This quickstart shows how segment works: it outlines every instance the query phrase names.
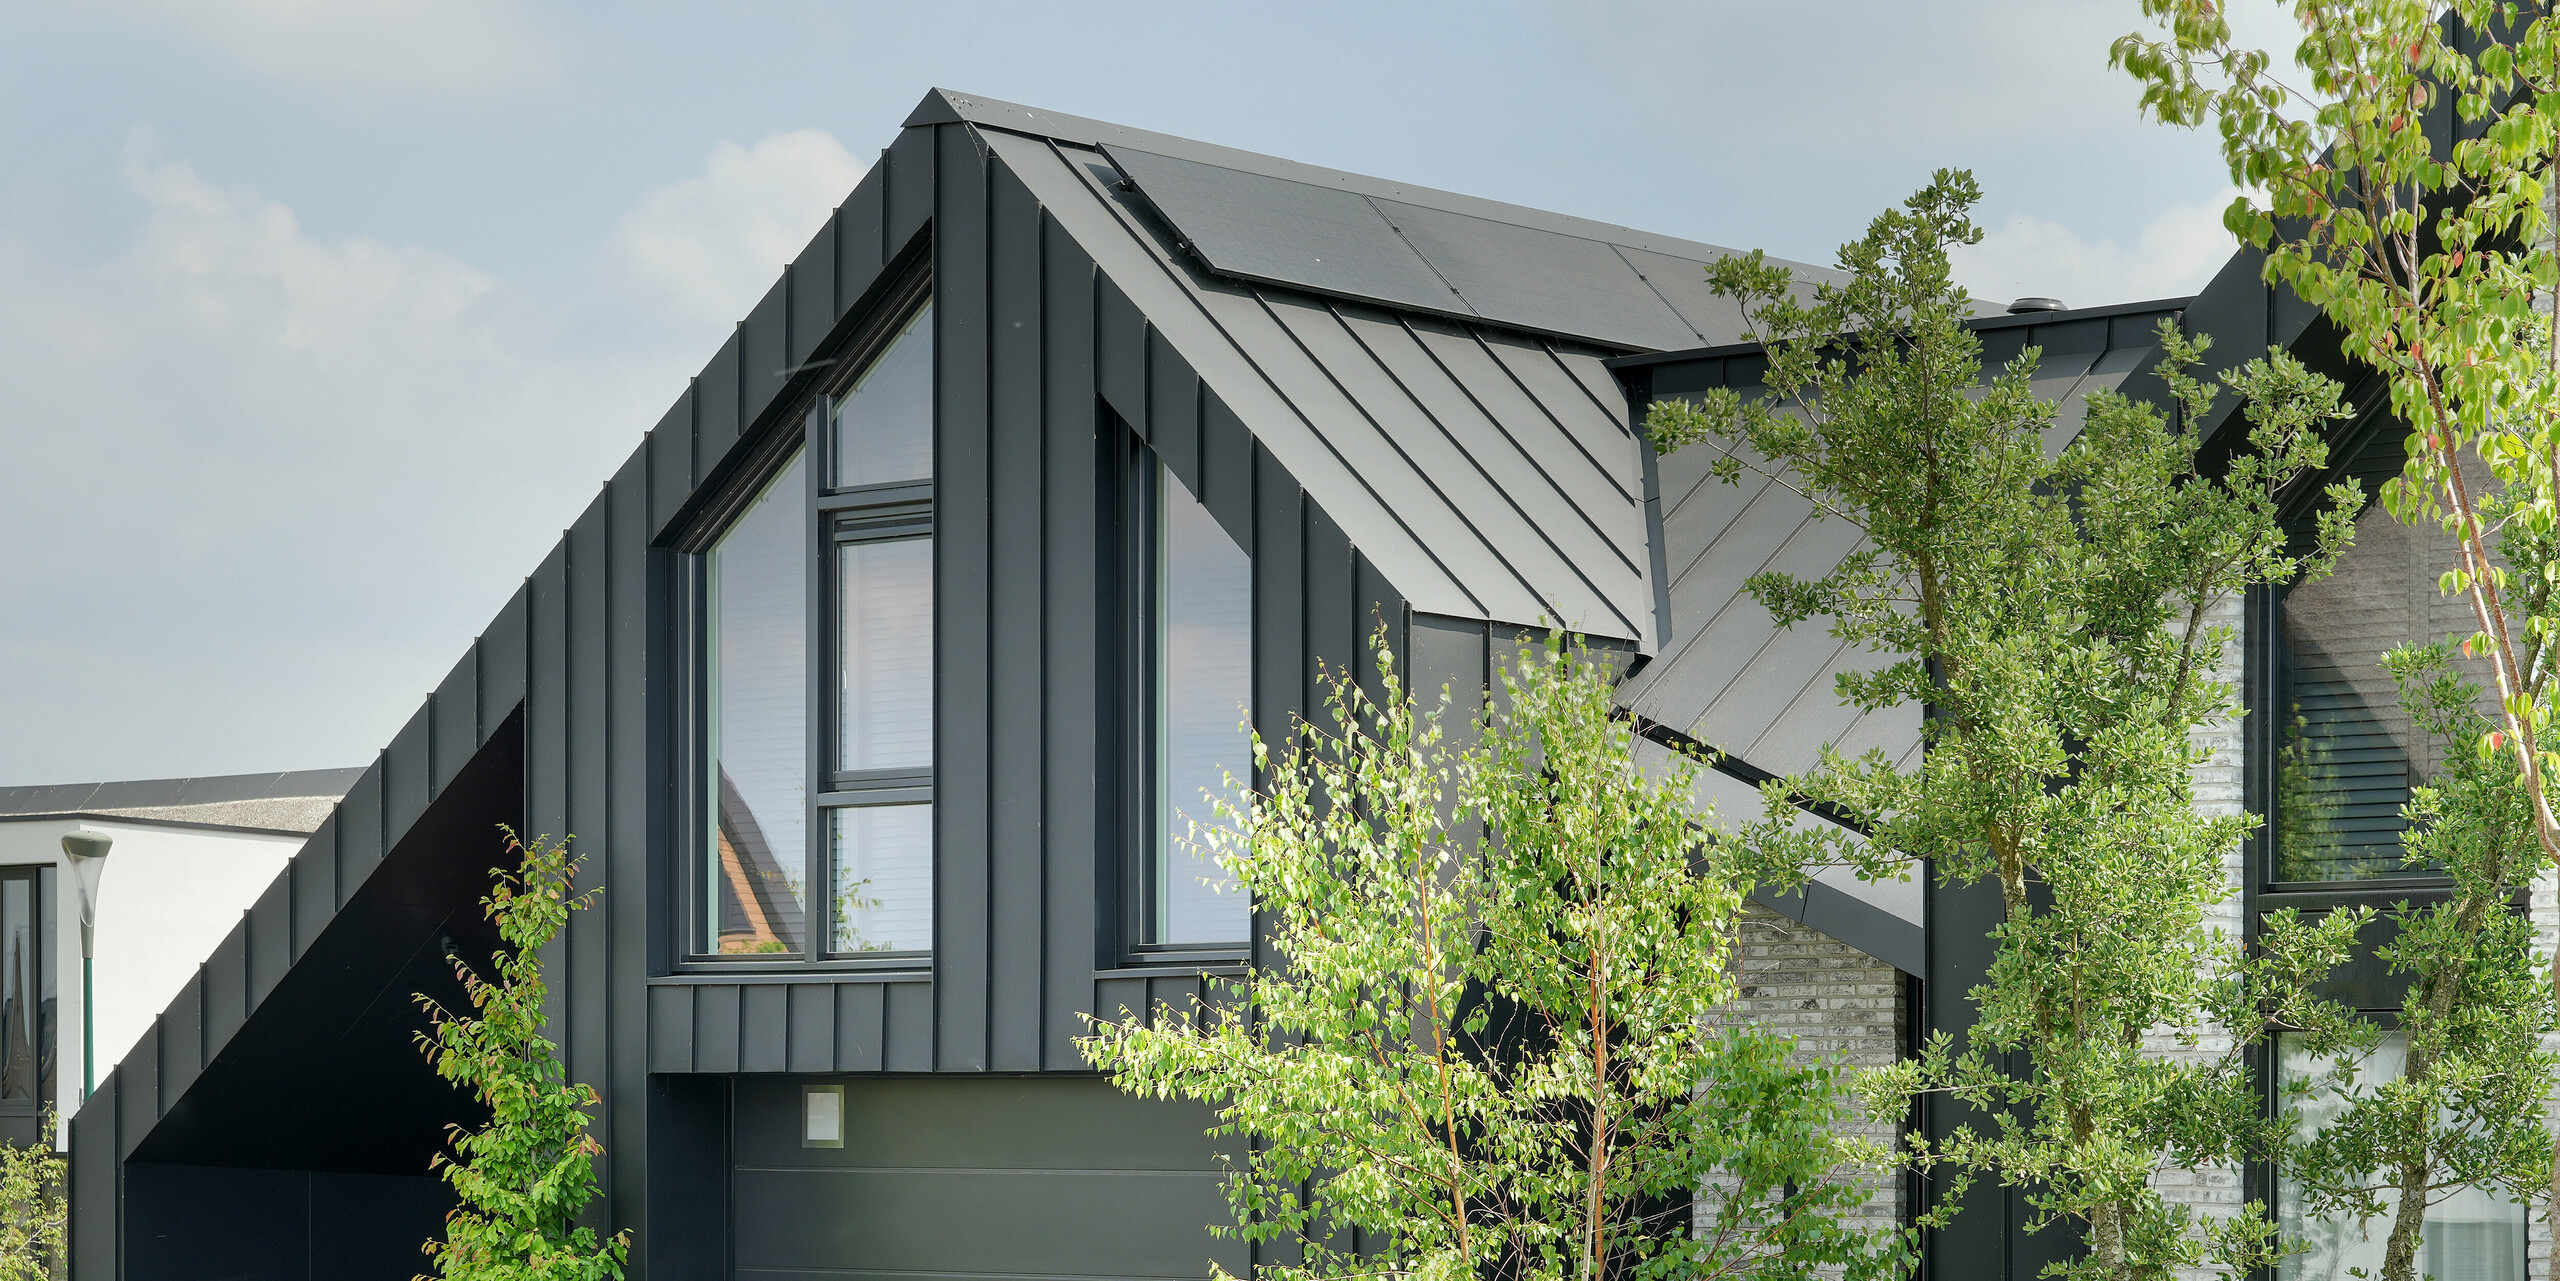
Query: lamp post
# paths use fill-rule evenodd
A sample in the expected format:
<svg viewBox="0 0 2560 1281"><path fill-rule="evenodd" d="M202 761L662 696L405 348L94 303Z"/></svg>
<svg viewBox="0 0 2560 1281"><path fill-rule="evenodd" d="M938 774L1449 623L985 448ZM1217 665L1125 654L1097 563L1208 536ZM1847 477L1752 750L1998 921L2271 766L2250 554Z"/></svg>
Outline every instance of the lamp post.
<svg viewBox="0 0 2560 1281"><path fill-rule="evenodd" d="M83 974L84 1083L81 1097L83 1102L94 1092L94 1060L93 937L98 893L105 860L114 842L110 834L78 829L61 837L61 844L79 888L81 941Z"/></svg>

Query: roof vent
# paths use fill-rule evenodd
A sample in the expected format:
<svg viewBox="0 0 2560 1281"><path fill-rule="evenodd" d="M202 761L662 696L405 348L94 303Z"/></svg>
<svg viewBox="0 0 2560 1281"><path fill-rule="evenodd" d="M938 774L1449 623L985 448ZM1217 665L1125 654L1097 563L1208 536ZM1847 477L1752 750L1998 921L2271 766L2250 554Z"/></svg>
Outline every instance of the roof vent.
<svg viewBox="0 0 2560 1281"><path fill-rule="evenodd" d="M2009 314L2022 314L2042 312L2058 312L2069 310L2061 300L2048 297L2022 297L2013 301L2007 308Z"/></svg>

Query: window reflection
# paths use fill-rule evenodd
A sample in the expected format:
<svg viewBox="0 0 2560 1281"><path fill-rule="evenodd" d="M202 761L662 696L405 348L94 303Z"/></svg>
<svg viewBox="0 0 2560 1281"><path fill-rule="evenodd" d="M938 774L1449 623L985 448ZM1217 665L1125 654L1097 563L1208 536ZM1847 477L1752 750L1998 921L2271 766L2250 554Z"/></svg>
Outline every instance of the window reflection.
<svg viewBox="0 0 2560 1281"><path fill-rule="evenodd" d="M849 771L931 767L933 740L933 544L926 538L851 543L840 549L839 604L838 770Z"/></svg>
<svg viewBox="0 0 2560 1281"><path fill-rule="evenodd" d="M1173 944L1239 942L1250 938L1250 907L1230 876L1187 836L1191 825L1218 823L1213 798L1240 806L1245 798L1223 782L1226 773L1249 779L1252 765L1250 732L1243 723L1253 688L1251 559L1182 484L1158 463L1156 541L1155 840L1152 942Z"/></svg>
<svg viewBox="0 0 2560 1281"><path fill-rule="evenodd" d="M925 803L849 807L832 811L834 928L830 951L847 954L928 951L932 943L932 806Z"/></svg>
<svg viewBox="0 0 2560 1281"><path fill-rule="evenodd" d="M713 951L725 954L796 953L803 947L808 677L806 663L808 537L805 512L806 460L796 456L739 517L705 557L710 779L714 850L703 897L710 919L704 923Z"/></svg>
<svg viewBox="0 0 2560 1281"><path fill-rule="evenodd" d="M2439 1281L2523 1281L2526 1276L2528 1208L2477 1188L2465 1188L2429 1207L2423 1226L2425 1242L2419 1270ZM2279 1268L2279 1281L2348 1281L2355 1276L2380 1277L2397 1194L2387 1187L2380 1194L2385 1213L2361 1224L2338 1215L2314 1219L2304 1213L2299 1186L2279 1175L2279 1228L2284 1236L2308 1240L2310 1252L2288 1258ZM2405 1039L2396 1033L2389 1035L2359 1074L2370 1083L2397 1079L2406 1053ZM2289 1081L2329 1072L2336 1064L2330 1057L2303 1054L2289 1037L2281 1047L2282 1071ZM2331 1090L2306 1099L2301 1108L2302 1132L2307 1134L2337 1117L2345 1103Z"/></svg>
<svg viewBox="0 0 2560 1281"><path fill-rule="evenodd" d="M872 362L856 385L839 400L835 418L835 473L832 483L835 488L925 480L931 478L933 441L932 308L929 303L912 318L898 337Z"/></svg>
<svg viewBox="0 0 2560 1281"><path fill-rule="evenodd" d="M2268 701L2276 766L2268 816L2274 854L2272 879L2285 882L2352 881L2414 873L2403 861L2401 807L2437 771L2439 747L2401 709L2393 680L2380 664L2384 653L2396 647L2462 639L2477 629L2466 599L2439 590L2441 575L2459 566L2457 548L2438 529L2404 525L2377 503L2370 503L2355 521L2354 539L2331 576L2289 589L2279 603L2272 672L2277 697ZM2349 469L2370 495L2401 467L2397 438L2367 447ZM2457 659L2456 666L2486 689L2492 688L2485 663Z"/></svg>

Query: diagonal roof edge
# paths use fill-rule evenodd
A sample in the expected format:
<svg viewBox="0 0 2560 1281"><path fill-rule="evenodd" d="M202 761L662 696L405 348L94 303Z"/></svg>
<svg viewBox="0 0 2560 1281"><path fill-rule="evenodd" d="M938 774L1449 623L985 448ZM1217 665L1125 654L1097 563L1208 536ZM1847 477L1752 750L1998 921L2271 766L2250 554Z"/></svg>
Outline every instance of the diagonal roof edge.
<svg viewBox="0 0 2560 1281"><path fill-rule="evenodd" d="M938 88L931 89L903 124L909 127L946 123L965 123L1095 148L1114 145L1493 220L1680 257L1711 259L1736 254L1736 249L1439 189L1382 179L1195 140ZM1829 279L1840 274L1818 266L1774 259L1800 271Z"/></svg>

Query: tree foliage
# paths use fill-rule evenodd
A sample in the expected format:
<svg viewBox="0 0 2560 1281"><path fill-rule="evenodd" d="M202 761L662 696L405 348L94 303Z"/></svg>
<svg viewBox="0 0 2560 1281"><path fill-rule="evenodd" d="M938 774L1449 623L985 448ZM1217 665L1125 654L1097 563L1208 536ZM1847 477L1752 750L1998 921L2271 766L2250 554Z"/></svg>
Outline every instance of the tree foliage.
<svg viewBox="0 0 2560 1281"><path fill-rule="evenodd" d="M1252 968L1212 1005L1098 1022L1080 1048L1125 1091L1210 1102L1235 1152L1226 1191L1242 1235L1302 1252L1303 1263L1264 1265L1265 1277L1769 1278L1884 1278L1908 1259L1909 1241L1850 1222L1866 1193L1845 1177L1885 1156L1835 1130L1852 1111L1842 1065L1790 1063L1790 1041L1758 1030L1717 1029L1708 1016L1738 994L1728 967L1746 852L1699 826L1690 796L1699 760L1680 756L1655 777L1637 771L1629 725L1614 714L1612 670L1601 656L1560 644L1524 651L1502 670L1493 713L1482 720L1417 709L1379 639L1375 700L1345 671L1324 672L1329 727L1308 724L1278 753L1256 738L1255 761L1268 785L1196 833L1251 897L1282 963ZM1371 1255L1351 1249L1351 1229L1367 1234Z"/></svg>
<svg viewBox="0 0 2560 1281"><path fill-rule="evenodd" d="M2206 920L2232 892L2224 863L2255 820L2197 812L2195 731L2234 715L2233 691L2214 672L2231 634L2208 611L2248 588L2326 571L2348 531L2349 493L2305 552L2288 546L2275 495L2326 462L2320 427L2340 413L2336 387L2277 352L2225 377L2249 412L2248 449L2208 474L2193 430L2219 391L2188 374L2205 347L2163 323L2159 369L2179 416L2102 389L2072 425L2035 392L2033 347L1984 379L1967 296L1948 279L1947 248L1977 241L1970 174L1944 172L1839 254L1850 281L1799 295L1788 272L1751 254L1711 266L1710 283L1737 301L1769 360L1761 395L1726 388L1654 405L1647 427L1659 450L1709 442L1725 480L1762 471L1863 532L1861 547L1820 579L1762 572L1748 586L1783 626L1820 618L1885 661L1840 679L1842 696L1861 708L1922 705L1926 750L1916 768L1826 752L1817 770L1770 786L1865 817L1875 845L1923 858L1944 882L1997 887L1996 953L1963 1044L1940 1037L1898 1076L1903 1090L1938 1090L1973 1110L1923 1161L2025 1190L2039 1229L2061 1223L2082 1233L2089 1253L2064 1272L2144 1278L2212 1262L2238 1272L2264 1260L2264 1208L2224 1222L2161 1199L2149 1182L2161 1168L2233 1162L2271 1139L2245 1055L2266 1010L2293 1021L2327 1017L2304 984L2344 952L2347 922L2274 922L2256 958ZM1847 857L1846 832L1771 824L1752 841Z"/></svg>
<svg viewBox="0 0 2560 1281"><path fill-rule="evenodd" d="M590 905L594 894L570 894L577 863L563 841L540 836L528 845L504 828L518 865L492 869L493 890L481 903L504 943L485 978L460 956L450 957L470 1002L469 1012L454 1012L423 993L415 998L434 1024L419 1040L439 1076L470 1091L491 1114L478 1128L451 1127L453 1155L437 1157L435 1166L462 1204L448 1216L444 1238L424 1245L438 1277L456 1281L619 1281L628 1248L627 1233L600 1240L594 1229L577 1222L597 1190L593 1161L603 1150L586 1129L599 1098L591 1086L569 1080L557 1045L547 1036L547 990L540 953L564 928L570 912Z"/></svg>
<svg viewBox="0 0 2560 1281"><path fill-rule="evenodd" d="M43 1281L57 1275L66 1254L67 1208L64 1193L68 1165L56 1148L56 1118L49 1107L41 1114L38 1138L30 1145L0 1144L0 1281Z"/></svg>
<svg viewBox="0 0 2560 1281"><path fill-rule="evenodd" d="M2550 199L2560 151L2560 25L2549 5L2502 0L2270 0L2303 31L2287 65L2236 41L2222 0L2140 0L2152 30L2118 40L2112 57L2142 84L2145 114L2175 126L2215 125L2233 178L2249 190L2231 203L2225 224L2266 253L2266 277L2316 307L2339 332L2346 356L2378 374L2407 433L2407 465L2381 496L2401 520L2438 526L2460 553L2442 588L2467 598L2478 630L2463 646L2490 670L2494 721L2465 728L2512 763L2522 828L2479 778L2459 778L2436 798L2437 842L2519 841L2475 868L2507 887L2534 883L2560 858L2560 825L2550 794L2555 668L2560 668L2560 343ZM2456 906L2410 918L2398 961L2425 995L2411 1039L2409 1070L2429 1073L2454 1021L2502 1023L2490 1039L2511 1044L2547 1025L2547 1001L2524 975L2483 971L2509 928L2478 900L2469 918ZM2462 1161L2423 1138L2430 1125L2408 1101L2394 1130L2393 1181L2410 1189L2386 1262L2386 1281L2413 1275L2416 1226L2434 1161ZM2560 1213L2560 1158L2548 1169L2546 1213ZM2437 1089L2412 1080L2392 1096L2412 1101ZM2340 1141L2379 1160L2383 1149Z"/></svg>
<svg viewBox="0 0 2560 1281"><path fill-rule="evenodd" d="M2283 1153L2286 1177L2300 1192L2305 1217L2364 1227L2377 1219L2389 1220L2380 1279L2398 1281L2417 1276L2427 1211L2467 1188L2530 1203L2550 1168L2553 1150L2542 1107L2560 1057L2543 1049L2544 1034L2553 1028L2552 991L2538 971L2531 920L2508 909L2514 868L2535 851L2532 808L2513 758L2491 743L2492 723L2479 709L2479 688L2456 671L2444 646L2397 649L2386 658L2413 722L2445 746L2445 768L2433 785L2413 789L2404 847L2410 865L2450 877L2451 896L2419 907L2404 901L2391 912L2399 932L2377 952L2393 972L2410 976L2398 1021L2400 1052L2396 1066L2377 1055L2384 1038L2378 1025L2358 1019L2303 1039L2318 1069L2284 1085L2286 1101L2296 1109L2316 1097L2330 1114Z"/></svg>

